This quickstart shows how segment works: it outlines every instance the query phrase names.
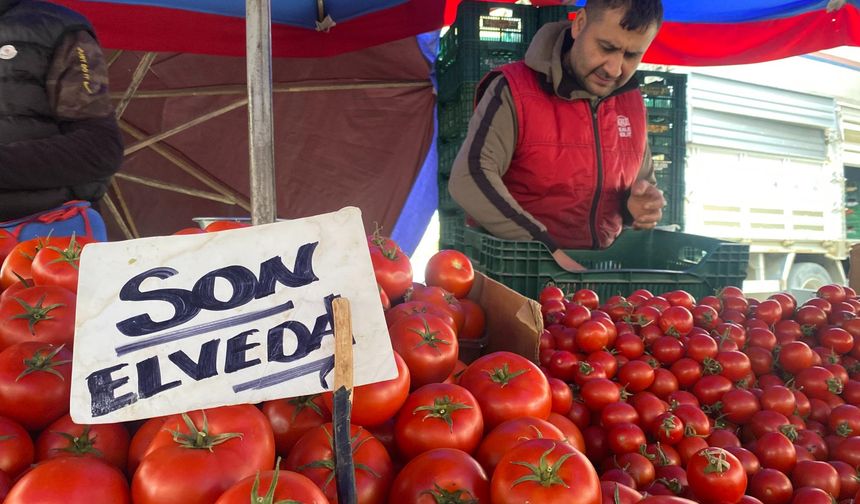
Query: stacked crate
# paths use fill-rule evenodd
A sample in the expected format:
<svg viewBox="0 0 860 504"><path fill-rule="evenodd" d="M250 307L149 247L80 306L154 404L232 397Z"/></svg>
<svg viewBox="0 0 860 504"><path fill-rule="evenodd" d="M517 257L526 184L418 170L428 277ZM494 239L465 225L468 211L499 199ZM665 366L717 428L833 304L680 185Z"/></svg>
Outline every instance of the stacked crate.
<svg viewBox="0 0 860 504"><path fill-rule="evenodd" d="M673 226L680 230L684 225L684 172L686 153L685 133L686 125L686 75L652 71L638 71L637 76L647 109L647 117L648 139L652 155L658 187L663 191L667 204L663 211L662 226Z"/></svg>
<svg viewBox="0 0 860 504"><path fill-rule="evenodd" d="M439 167L438 178L439 192L440 248L462 248L462 235L465 218L463 212L450 197L447 186L452 164L464 140L474 105L475 87L487 72L499 66L523 58L531 38L542 24L567 18L568 7L548 7L538 8L528 5L504 3L464 1L459 6L456 20L441 40L436 66L438 82L438 116L439 126L438 147Z"/></svg>

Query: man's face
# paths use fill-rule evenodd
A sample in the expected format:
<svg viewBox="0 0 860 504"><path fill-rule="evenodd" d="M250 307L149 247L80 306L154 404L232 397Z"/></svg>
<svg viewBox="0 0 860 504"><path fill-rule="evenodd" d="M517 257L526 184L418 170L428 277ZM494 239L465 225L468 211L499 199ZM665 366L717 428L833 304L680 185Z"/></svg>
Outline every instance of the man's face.
<svg viewBox="0 0 860 504"><path fill-rule="evenodd" d="M596 96L606 96L626 83L635 72L644 54L659 30L655 22L641 30L628 31L619 24L626 13L624 9L605 10L600 16L587 17L585 10L581 10L574 21L571 30L575 41L570 52L571 65L577 78L587 91Z"/></svg>

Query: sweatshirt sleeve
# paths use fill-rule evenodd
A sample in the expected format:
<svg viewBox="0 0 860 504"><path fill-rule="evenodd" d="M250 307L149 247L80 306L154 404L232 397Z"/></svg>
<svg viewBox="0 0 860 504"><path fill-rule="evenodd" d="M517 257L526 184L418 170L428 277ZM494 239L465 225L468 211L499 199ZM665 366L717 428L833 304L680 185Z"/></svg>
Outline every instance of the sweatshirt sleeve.
<svg viewBox="0 0 860 504"><path fill-rule="evenodd" d="M107 86L108 79L107 66L102 52L95 39L88 32L80 31L67 34L55 51L46 81L48 97L61 133L50 137L0 145L0 188L13 190L28 189L41 189L82 184L109 177L119 169L123 155L122 137L114 117Z"/></svg>
<svg viewBox="0 0 860 504"><path fill-rule="evenodd" d="M471 118L466 138L453 163L448 189L453 199L475 220L490 233L501 238L515 240L534 240L544 242L552 252L559 247L547 232L546 227L520 206L512 196L502 180L512 160L517 138L516 113L510 89L502 74L492 79Z"/></svg>

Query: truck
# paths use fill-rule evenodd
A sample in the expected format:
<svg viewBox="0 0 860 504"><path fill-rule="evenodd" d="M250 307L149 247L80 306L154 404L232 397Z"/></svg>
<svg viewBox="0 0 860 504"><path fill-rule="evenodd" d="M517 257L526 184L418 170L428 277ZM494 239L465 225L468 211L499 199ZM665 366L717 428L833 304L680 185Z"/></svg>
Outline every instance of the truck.
<svg viewBox="0 0 860 504"><path fill-rule="evenodd" d="M686 113L682 200L683 224L673 226L685 232L745 243L750 245L750 259L743 291L759 297L780 291L810 292L827 283L847 284L846 269L850 249L860 238L860 117L860 48L844 48L838 51L792 58L770 64L704 68L649 68L686 76Z"/></svg>

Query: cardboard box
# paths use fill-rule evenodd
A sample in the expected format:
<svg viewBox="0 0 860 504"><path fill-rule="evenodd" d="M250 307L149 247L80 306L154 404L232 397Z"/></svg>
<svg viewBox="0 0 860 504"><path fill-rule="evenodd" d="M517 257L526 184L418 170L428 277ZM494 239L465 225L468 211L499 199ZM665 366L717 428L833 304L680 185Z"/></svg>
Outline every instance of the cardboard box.
<svg viewBox="0 0 860 504"><path fill-rule="evenodd" d="M485 310L486 326L484 338L476 340L460 340L460 357L468 363L485 354L500 351L509 351L523 356L536 363L538 362L540 334L543 330L543 320L539 303L526 297L479 272L475 272L475 278L473 286L467 297L477 303Z"/></svg>
<svg viewBox="0 0 860 504"><path fill-rule="evenodd" d="M849 287L857 291L860 291L860 243L858 243L853 245L850 251L849 266Z"/></svg>

